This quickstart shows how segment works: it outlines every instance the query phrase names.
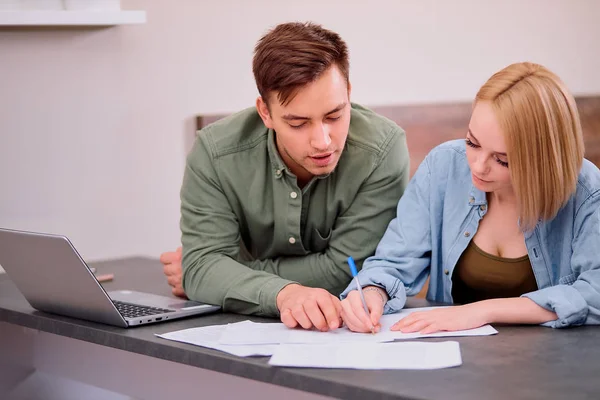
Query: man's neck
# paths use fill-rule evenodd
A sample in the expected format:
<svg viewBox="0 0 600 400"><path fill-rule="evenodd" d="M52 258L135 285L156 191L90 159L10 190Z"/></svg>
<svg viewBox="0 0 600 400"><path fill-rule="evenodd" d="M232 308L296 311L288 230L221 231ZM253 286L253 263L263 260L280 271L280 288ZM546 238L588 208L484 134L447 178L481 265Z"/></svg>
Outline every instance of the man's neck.
<svg viewBox="0 0 600 400"><path fill-rule="evenodd" d="M291 157L284 148L281 148L279 144L275 134L275 147L279 155L283 162L290 171L296 176L297 180L297 184L300 189L304 188L313 178L314 176Z"/></svg>

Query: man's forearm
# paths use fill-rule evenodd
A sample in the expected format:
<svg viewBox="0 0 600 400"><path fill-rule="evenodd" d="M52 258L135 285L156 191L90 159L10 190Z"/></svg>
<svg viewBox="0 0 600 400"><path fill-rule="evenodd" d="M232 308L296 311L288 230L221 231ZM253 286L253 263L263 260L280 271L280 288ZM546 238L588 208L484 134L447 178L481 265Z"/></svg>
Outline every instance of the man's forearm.
<svg viewBox="0 0 600 400"><path fill-rule="evenodd" d="M224 311L246 314L269 316L277 316L276 296L282 288L293 282L264 271L253 270L224 255L209 255L198 259L195 263L184 259L183 268L183 286L188 297L193 300L220 305Z"/></svg>
<svg viewBox="0 0 600 400"><path fill-rule="evenodd" d="M341 292L349 283L351 279L349 272L344 269L343 261L336 261L326 252L324 253L316 253L298 257L280 257L276 259L260 260L256 260L246 263L250 268L276 275L286 280L294 281L304 286L319 288L325 289L337 297Z"/></svg>

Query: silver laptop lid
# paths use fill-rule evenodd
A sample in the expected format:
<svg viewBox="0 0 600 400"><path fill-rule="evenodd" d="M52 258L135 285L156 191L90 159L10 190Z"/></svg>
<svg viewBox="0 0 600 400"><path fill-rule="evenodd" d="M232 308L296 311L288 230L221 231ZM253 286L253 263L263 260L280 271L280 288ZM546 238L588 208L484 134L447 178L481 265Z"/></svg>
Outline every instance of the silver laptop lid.
<svg viewBox="0 0 600 400"><path fill-rule="evenodd" d="M69 240L65 236L39 233L0 229L0 263L10 278L32 306L39 310L119 326L126 327L127 323L114 306L111 300Z"/></svg>

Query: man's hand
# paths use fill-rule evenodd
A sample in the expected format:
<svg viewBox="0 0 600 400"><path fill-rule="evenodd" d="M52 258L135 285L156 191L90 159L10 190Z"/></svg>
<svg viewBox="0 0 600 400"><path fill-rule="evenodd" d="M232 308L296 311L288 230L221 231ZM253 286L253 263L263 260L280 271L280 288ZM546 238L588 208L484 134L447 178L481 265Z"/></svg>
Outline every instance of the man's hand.
<svg viewBox="0 0 600 400"><path fill-rule="evenodd" d="M163 271L167 278L167 281L172 288L172 292L175 296L187 298L182 286L182 268L181 264L182 254L182 249L180 246L176 251L163 253L160 257L160 261L163 265Z"/></svg>
<svg viewBox="0 0 600 400"><path fill-rule="evenodd" d="M323 289L306 287L298 284L289 284L282 289L277 296L277 306L280 312L282 322L289 328L293 328L299 325L306 329L311 329L313 326L321 331L327 331L330 329L338 329L341 325L341 303L339 299Z"/></svg>

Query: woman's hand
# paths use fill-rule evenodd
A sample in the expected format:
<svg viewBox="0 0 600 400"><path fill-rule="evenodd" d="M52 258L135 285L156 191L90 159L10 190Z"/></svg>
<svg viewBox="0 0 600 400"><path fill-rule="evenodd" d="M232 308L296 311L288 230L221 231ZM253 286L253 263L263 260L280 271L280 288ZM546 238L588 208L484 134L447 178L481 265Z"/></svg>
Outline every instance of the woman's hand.
<svg viewBox="0 0 600 400"><path fill-rule="evenodd" d="M428 311L414 312L402 319L392 326L391 330L407 333L419 332L423 334L428 334L440 331L454 331L471 329L480 327L488 323L485 304L480 302L461 306L446 307Z"/></svg>
<svg viewBox="0 0 600 400"><path fill-rule="evenodd" d="M365 333L372 332L374 333L379 331L381 327L379 323L387 297L387 295L383 289L373 286L363 287L363 292L370 315L366 314L358 291L354 290L349 293L346 299L342 300L342 311L341 315L344 322L349 329L355 332L360 332Z"/></svg>

